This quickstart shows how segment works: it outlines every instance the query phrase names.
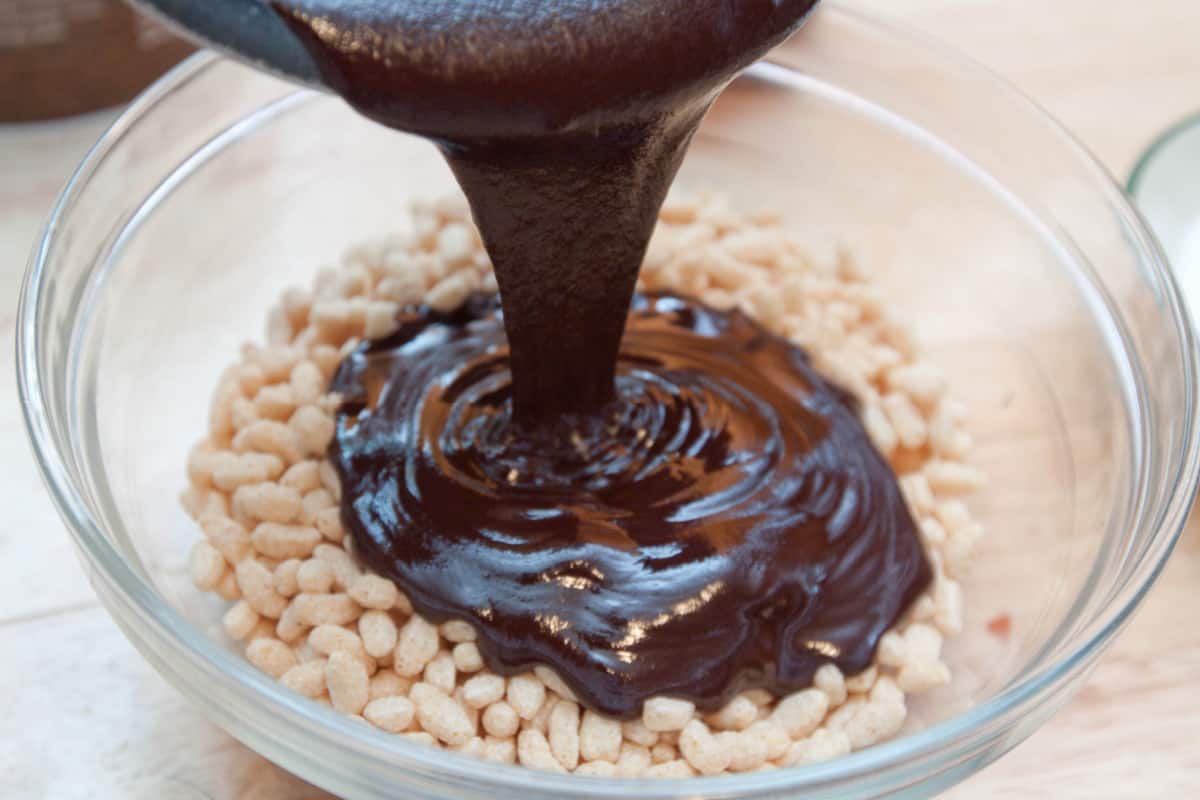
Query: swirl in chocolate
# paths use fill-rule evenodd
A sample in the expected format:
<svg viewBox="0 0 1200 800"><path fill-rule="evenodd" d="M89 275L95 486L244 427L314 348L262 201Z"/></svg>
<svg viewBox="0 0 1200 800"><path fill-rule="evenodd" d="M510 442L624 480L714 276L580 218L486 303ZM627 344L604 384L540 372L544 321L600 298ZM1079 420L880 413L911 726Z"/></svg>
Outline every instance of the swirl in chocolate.
<svg viewBox="0 0 1200 800"><path fill-rule="evenodd" d="M533 428L514 417L512 375L501 313L494 298L476 297L451 315L411 309L394 335L360 347L343 362L332 386L345 397L331 454L342 481L344 520L368 566L400 583L417 609L432 620L465 619L475 623L488 665L507 674L542 663L554 668L586 706L623 718L638 713L644 699L663 694L690 698L713 710L741 689L761 686L780 693L807 687L820 664L833 662L850 675L870 665L876 643L930 580L930 569L889 465L870 444L849 397L817 374L802 351L737 311L720 312L679 296L636 297L617 364L616 398L592 414L565 414Z"/></svg>

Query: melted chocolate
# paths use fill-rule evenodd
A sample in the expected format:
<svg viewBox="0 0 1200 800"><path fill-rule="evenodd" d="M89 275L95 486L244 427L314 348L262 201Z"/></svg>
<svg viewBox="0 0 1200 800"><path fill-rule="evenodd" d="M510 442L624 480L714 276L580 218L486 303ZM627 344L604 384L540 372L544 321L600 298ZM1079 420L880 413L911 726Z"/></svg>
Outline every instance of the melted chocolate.
<svg viewBox="0 0 1200 800"><path fill-rule="evenodd" d="M344 361L332 384L345 397L331 454L343 484L344 520L368 566L400 583L420 612L435 620L466 619L476 623L484 655L492 669L511 674L539 663L552 666L587 706L624 718L636 714L647 697L663 694L693 698L703 709L716 709L736 691L754 686L784 692L809 686L815 669L830 661L850 675L870 665L876 643L929 581L930 569L889 466L871 445L849 397L819 376L800 349L738 312L719 312L682 297L660 295L635 299L617 364L616 398L593 415L566 414L531 430L515 419L510 355L497 302L480 296L448 316L423 309L407 312L397 334L360 347Z"/></svg>
<svg viewBox="0 0 1200 800"><path fill-rule="evenodd" d="M739 314L722 314L673 296L639 300L626 326L638 270L660 206L697 126L719 91L741 70L798 27L817 0L271 0L314 57L325 81L364 114L391 127L428 137L439 147L464 190L495 268L503 310L478 297L456 314L410 313L395 336L360 349L344 362L333 387L348 396L331 452L343 482L343 518L367 564L398 581L418 608L432 619L463 618L476 622L483 654L494 669L510 672L540 663L554 667L587 706L621 716L633 715L649 695L680 694L713 709L741 687L764 686L778 692L807 686L817 666L830 660L851 673L868 665L879 637L928 583L930 571L888 464L872 449L847 398L820 378L800 351Z"/></svg>

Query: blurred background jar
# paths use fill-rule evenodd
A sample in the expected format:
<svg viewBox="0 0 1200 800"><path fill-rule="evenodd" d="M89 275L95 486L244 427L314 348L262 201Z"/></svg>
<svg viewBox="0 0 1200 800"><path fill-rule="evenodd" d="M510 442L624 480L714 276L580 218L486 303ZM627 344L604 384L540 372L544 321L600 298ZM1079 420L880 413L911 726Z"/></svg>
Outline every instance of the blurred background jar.
<svg viewBox="0 0 1200 800"><path fill-rule="evenodd" d="M25 122L51 119L83 113L124 103L190 52L191 46L170 34L164 27L137 13L120 0L0 0L0 122Z"/></svg>

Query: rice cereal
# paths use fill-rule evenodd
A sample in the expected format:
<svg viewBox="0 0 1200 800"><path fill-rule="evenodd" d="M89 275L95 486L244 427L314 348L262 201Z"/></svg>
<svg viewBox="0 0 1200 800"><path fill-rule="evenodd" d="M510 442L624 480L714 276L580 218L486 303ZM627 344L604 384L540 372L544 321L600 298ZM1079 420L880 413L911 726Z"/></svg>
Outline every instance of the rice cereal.
<svg viewBox="0 0 1200 800"><path fill-rule="evenodd" d="M719 194L668 200L641 272L641 289L678 289L718 308L738 307L805 348L823 373L858 397L865 429L878 450L891 461L935 571L934 581L901 622L880 641L875 665L858 676L845 676L832 664L819 669L812 687L780 699L760 690L744 692L716 713L699 713L691 702L665 697L647 700L640 720L620 722L582 708L556 674L545 668L506 678L485 667L471 626L459 620L434 626L419 616L393 582L360 569L339 518L340 486L326 457L339 399L325 390L342 357L362 340L390 334L401 306L420 302L451 309L473 291L497 291L490 264L460 197L419 204L412 209L414 234L352 248L337 268L320 270L311 290L289 288L268 315L266 344L248 344L217 382L206 435L189 454L183 505L204 534L191 551L189 570L197 589L215 592L230 604L221 622L230 638L244 644L247 660L292 690L394 735L501 763L589 776L686 777L789 767L834 758L893 737L906 721L906 696L942 686L952 679L942 655L943 640L963 629L963 579L982 531L961 499L984 485L983 476L965 461L972 443L964 428L965 409L949 395L942 373L919 357L911 335L851 253L817 256L769 217L740 215Z"/></svg>

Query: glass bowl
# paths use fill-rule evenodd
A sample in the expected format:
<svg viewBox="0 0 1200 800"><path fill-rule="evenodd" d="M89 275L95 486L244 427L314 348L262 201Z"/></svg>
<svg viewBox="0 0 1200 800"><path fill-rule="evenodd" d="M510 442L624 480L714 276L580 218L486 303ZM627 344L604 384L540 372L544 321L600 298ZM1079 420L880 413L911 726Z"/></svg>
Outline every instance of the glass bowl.
<svg viewBox="0 0 1200 800"><path fill-rule="evenodd" d="M204 429L209 392L241 341L259 337L266 309L285 286L305 283L349 244L396 230L406 200L450 190L450 174L429 143L383 130L349 112L341 102L203 54L177 69L134 103L90 153L65 190L30 267L21 298L18 350L22 400L41 468L100 597L124 632L157 669L222 727L266 757L319 786L349 798L735 798L926 796L975 772L1025 738L1067 700L1153 583L1180 532L1197 484L1196 349L1177 289L1150 234L1103 169L1052 121L996 78L929 42L836 5L827 5L795 39L734 84L707 119L679 179L682 184L726 190L739 206L780 210L788 224L831 258L840 242L858 250L970 408L976 463L992 480L972 507L990 531L967 591L966 631L946 647L956 678L950 686L915 701L902 737L845 758L809 767L721 778L640 782L559 776L475 761L377 732L292 694L250 666L221 634L218 603L190 588L183 562L197 531L177 505L187 450ZM989 620L1010 618L1008 637L989 632Z"/></svg>

